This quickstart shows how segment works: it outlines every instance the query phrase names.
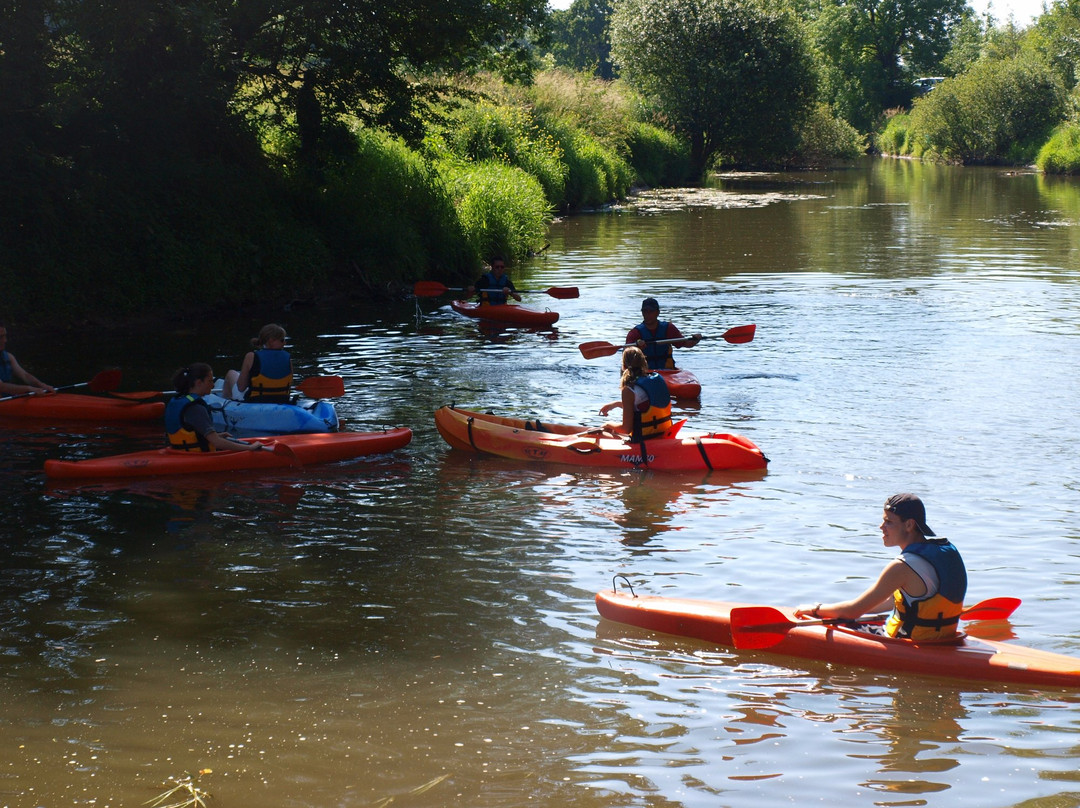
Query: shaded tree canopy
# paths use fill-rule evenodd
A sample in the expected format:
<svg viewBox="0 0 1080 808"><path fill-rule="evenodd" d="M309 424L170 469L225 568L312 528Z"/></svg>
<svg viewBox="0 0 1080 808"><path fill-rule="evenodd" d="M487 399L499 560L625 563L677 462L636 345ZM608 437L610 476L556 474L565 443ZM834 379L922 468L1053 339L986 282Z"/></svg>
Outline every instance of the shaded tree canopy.
<svg viewBox="0 0 1080 808"><path fill-rule="evenodd" d="M611 60L610 21L613 10L611 0L575 0L568 9L553 11L551 20L552 36L552 50L556 65L579 71L587 71L602 79L609 80L615 78L615 71Z"/></svg>
<svg viewBox="0 0 1080 808"><path fill-rule="evenodd" d="M700 175L718 152L733 161L762 162L785 157L796 147L799 126L814 102L814 70L798 24L790 13L748 0L619 0L612 21L613 54L621 75L644 93L674 127L689 139L694 166Z"/></svg>
<svg viewBox="0 0 1080 808"><path fill-rule="evenodd" d="M824 96L842 115L863 131L871 130L884 109L908 105L912 97L911 79L940 65L952 47L955 29L962 24L968 11L965 0L822 0L814 25L817 47L823 62Z"/></svg>

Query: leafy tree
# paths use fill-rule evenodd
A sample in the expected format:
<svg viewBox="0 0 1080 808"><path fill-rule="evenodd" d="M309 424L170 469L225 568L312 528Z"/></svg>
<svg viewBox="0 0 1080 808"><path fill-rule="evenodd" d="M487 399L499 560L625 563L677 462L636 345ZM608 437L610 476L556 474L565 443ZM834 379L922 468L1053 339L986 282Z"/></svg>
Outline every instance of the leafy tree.
<svg viewBox="0 0 1080 808"><path fill-rule="evenodd" d="M612 0L575 0L567 10L555 10L551 15L552 41L552 51L557 66L570 68L577 71L587 71L602 79L609 80L615 78L616 74L611 59L611 45L609 25L612 12Z"/></svg>
<svg viewBox="0 0 1080 808"><path fill-rule="evenodd" d="M884 110L907 105L912 97L911 81L915 76L937 73L951 46L954 29L965 20L965 0L822 0L822 7L814 25L817 46L824 65L824 95L850 122L862 131L871 131Z"/></svg>
<svg viewBox="0 0 1080 808"><path fill-rule="evenodd" d="M748 0L619 0L612 21L613 52L622 76L648 96L669 122L689 139L692 164L699 177L718 152L733 161L762 162L786 156L796 147L799 125L812 105L814 90L812 63L792 14Z"/></svg>
<svg viewBox="0 0 1080 808"><path fill-rule="evenodd" d="M505 73L508 60L528 58L527 31L541 27L547 5L541 0L395 0L252 0L236 4L228 21L232 42L229 52L239 55L231 65L252 110L270 108L282 119L294 116L303 158L316 161L322 139L344 116L355 115L365 122L386 127L417 142L423 132L419 113L446 87L426 77L441 71L468 70L501 62Z"/></svg>
<svg viewBox="0 0 1080 808"><path fill-rule="evenodd" d="M943 82L932 92L914 103L910 117L908 140L916 156L926 155L968 163L1030 163L1053 128L1062 120L1065 110L1066 94L1059 78L1044 62L1029 53L1005 60L982 59L963 75Z"/></svg>
<svg viewBox="0 0 1080 808"><path fill-rule="evenodd" d="M1047 12L1040 16L1030 33L1027 44L1033 50L1044 58L1061 78L1066 88L1070 90L1076 86L1080 76L1080 0L1056 0Z"/></svg>

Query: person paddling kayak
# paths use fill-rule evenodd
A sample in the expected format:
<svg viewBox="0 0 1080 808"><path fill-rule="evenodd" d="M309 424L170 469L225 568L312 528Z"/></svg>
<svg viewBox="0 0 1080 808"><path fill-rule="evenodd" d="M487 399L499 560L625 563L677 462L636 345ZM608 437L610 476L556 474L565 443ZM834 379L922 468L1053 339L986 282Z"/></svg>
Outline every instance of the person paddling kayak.
<svg viewBox="0 0 1080 808"><path fill-rule="evenodd" d="M213 390L214 375L210 365L197 362L177 371L173 378L173 384L177 394L167 404L165 412L165 425L166 437L170 448L196 452L229 451L260 451L266 449L262 443L248 443L234 440L227 433L215 431L209 406L202 398Z"/></svg>
<svg viewBox="0 0 1080 808"><path fill-rule="evenodd" d="M643 352L648 360L649 369L668 369L676 367L673 357L673 347L686 348L696 346L702 338L702 334L694 334L686 338L682 342L658 344L660 340L674 340L683 338L683 334L672 323L659 320L660 308L657 299L649 297L642 302L641 311L643 321L628 332L626 339L626 344L636 344Z"/></svg>
<svg viewBox="0 0 1080 808"><path fill-rule="evenodd" d="M875 583L857 597L847 601L799 606L794 613L796 617L856 619L865 614L893 607L881 632L888 636L925 640L947 639L956 635L967 586L966 568L956 547L946 539L937 537L926 523L925 506L919 497L910 493L892 495L885 503L880 527L884 546L900 548L900 555L886 565Z"/></svg>
<svg viewBox="0 0 1080 808"><path fill-rule="evenodd" d="M506 274L505 260L497 257L492 259L490 264L491 270L480 277L473 288L478 293L479 303L493 305L502 305L507 303L507 297L513 297L516 301L521 302L521 296L516 290L512 281Z"/></svg>
<svg viewBox="0 0 1080 808"><path fill-rule="evenodd" d="M41 381L21 367L15 357L6 350L7 334L7 327L0 322L0 395L16 395L28 393L39 393L55 392L55 388Z"/></svg>

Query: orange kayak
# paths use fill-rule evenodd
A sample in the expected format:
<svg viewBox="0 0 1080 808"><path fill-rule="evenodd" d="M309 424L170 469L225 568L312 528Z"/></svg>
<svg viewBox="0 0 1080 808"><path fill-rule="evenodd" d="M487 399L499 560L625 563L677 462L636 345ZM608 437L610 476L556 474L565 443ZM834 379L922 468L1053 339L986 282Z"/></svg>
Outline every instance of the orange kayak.
<svg viewBox="0 0 1080 808"><path fill-rule="evenodd" d="M695 375L689 371L681 369L660 369L656 371L662 376L672 397L692 399L700 398L701 386Z"/></svg>
<svg viewBox="0 0 1080 808"><path fill-rule="evenodd" d="M642 456L642 444L576 425L564 425L495 416L444 406L435 412L436 428L449 445L460 450L520 460L535 460L579 466L643 468L665 471L718 470L765 470L768 461L759 448L747 438L736 434L681 431L673 438L655 438L644 442L646 453Z"/></svg>
<svg viewBox="0 0 1080 808"><path fill-rule="evenodd" d="M504 323L531 326L549 326L555 323L559 318L559 313L550 311L543 311L525 306L510 304L491 305L459 300L453 300L450 305L455 311L469 317Z"/></svg>
<svg viewBox="0 0 1080 808"><path fill-rule="evenodd" d="M769 652L800 658L882 670L1008 683L1080 688L1080 658L1042 651L1010 643L985 640L967 636L950 643L917 643L910 640L889 638L842 625L823 625L814 621L801 621L793 616L793 610L781 608L784 619L795 625L773 624L757 627L781 634L767 645ZM633 595L609 590L597 593L595 600L598 613L606 619L658 632L695 639L726 646L736 646L732 628L732 611L736 609L761 609L749 604ZM737 628L738 632L754 632L755 626Z"/></svg>
<svg viewBox="0 0 1080 808"><path fill-rule="evenodd" d="M292 452L261 451L257 452L239 451L193 452L164 448L78 461L47 460L44 467L47 477L55 479L137 477L183 474L193 474L253 469L287 468L291 466L343 461L366 455L385 453L406 446L412 439L411 429L402 427L376 432L309 433L279 436L272 439L253 439L271 446L284 443Z"/></svg>
<svg viewBox="0 0 1080 808"><path fill-rule="evenodd" d="M141 402L98 396L68 393L51 393L42 395L21 396L0 402L0 417L32 418L63 420L116 421L142 421L158 419L163 416L165 405L162 401Z"/></svg>

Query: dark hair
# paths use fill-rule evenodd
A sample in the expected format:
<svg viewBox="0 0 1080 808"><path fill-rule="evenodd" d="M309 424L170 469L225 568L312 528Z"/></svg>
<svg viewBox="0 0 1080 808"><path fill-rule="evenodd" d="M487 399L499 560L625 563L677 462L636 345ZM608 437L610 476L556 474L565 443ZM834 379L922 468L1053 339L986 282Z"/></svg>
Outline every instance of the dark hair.
<svg viewBox="0 0 1080 808"><path fill-rule="evenodd" d="M186 367L180 369L173 375L172 383L175 390L179 395L185 395L189 393L196 381L203 378L208 374L212 373L212 369L209 364L201 362L195 362Z"/></svg>

